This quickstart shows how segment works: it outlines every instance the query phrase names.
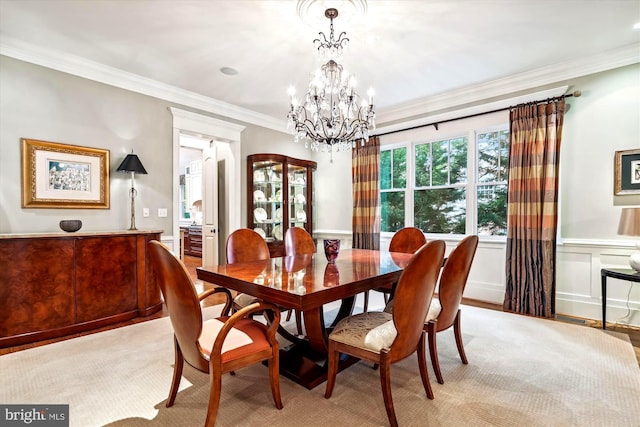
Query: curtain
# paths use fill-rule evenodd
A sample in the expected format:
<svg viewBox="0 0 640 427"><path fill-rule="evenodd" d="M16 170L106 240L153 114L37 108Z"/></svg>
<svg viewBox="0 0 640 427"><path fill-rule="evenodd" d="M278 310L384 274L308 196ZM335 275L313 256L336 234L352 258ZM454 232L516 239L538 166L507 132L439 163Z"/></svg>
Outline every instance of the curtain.
<svg viewBox="0 0 640 427"><path fill-rule="evenodd" d="M560 147L565 103L563 99L517 106L510 110L510 139L507 213L508 217L506 257L506 290L503 308L508 311L541 317L552 317L555 313L557 209Z"/></svg>
<svg viewBox="0 0 640 427"><path fill-rule="evenodd" d="M379 185L380 142L379 137L373 136L364 145L357 143L352 152L353 211L352 222L354 248L379 250L380 244L380 202Z"/></svg>

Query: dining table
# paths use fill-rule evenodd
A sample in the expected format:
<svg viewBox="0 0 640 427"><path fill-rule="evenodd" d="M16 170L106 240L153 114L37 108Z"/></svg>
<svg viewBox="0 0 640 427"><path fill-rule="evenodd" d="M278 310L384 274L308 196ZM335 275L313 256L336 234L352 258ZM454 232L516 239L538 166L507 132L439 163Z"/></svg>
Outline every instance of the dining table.
<svg viewBox="0 0 640 427"><path fill-rule="evenodd" d="M353 314L356 297L359 293L382 287L390 287L397 282L404 268L410 261L412 254L362 249L343 249L334 262L328 262L323 253L271 258L266 260L230 264L208 265L196 268L197 277L201 280L261 299L286 309L298 310L304 322L304 336L295 335L282 327L278 330L290 344L281 348L280 373L311 390L326 380L328 343L328 336L334 326L343 318ZM338 368L343 369L359 360L343 357ZM332 306L330 322L325 324L325 308L328 304Z"/></svg>

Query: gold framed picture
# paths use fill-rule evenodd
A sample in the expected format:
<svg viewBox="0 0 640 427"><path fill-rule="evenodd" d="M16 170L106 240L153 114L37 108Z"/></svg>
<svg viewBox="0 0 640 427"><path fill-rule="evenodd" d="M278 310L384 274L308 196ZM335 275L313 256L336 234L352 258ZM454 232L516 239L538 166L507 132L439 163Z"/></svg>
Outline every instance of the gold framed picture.
<svg viewBox="0 0 640 427"><path fill-rule="evenodd" d="M619 195L640 194L640 149L631 149L633 150L615 151L614 168L614 174L615 178L614 187L614 195Z"/></svg>
<svg viewBox="0 0 640 427"><path fill-rule="evenodd" d="M109 150L93 148L22 138L22 208L105 209L110 209L109 172Z"/></svg>

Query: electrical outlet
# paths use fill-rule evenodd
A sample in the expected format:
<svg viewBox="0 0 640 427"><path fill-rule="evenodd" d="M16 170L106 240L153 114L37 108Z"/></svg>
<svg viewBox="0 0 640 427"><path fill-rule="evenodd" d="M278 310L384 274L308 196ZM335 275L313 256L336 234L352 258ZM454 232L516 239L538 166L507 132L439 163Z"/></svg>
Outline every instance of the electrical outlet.
<svg viewBox="0 0 640 427"><path fill-rule="evenodd" d="M150 212L149 208L143 208L143 217L147 218L148 217L150 216Z"/></svg>
<svg viewBox="0 0 640 427"><path fill-rule="evenodd" d="M167 209L168 208L159 208L158 211L158 217L167 217L168 214Z"/></svg>

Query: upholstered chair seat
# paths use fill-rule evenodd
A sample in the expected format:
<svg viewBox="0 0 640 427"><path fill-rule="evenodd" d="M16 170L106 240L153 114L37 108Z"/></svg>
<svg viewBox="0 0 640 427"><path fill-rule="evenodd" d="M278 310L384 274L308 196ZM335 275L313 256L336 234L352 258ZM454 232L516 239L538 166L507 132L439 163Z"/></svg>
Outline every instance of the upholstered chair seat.
<svg viewBox="0 0 640 427"><path fill-rule="evenodd" d="M339 322L330 335L330 339L351 346L379 353L383 348L388 347L392 344L397 335L397 331L393 322L392 313L380 312L368 312L351 316L344 319Z"/></svg>

